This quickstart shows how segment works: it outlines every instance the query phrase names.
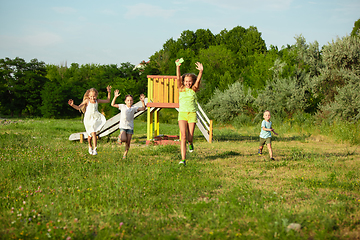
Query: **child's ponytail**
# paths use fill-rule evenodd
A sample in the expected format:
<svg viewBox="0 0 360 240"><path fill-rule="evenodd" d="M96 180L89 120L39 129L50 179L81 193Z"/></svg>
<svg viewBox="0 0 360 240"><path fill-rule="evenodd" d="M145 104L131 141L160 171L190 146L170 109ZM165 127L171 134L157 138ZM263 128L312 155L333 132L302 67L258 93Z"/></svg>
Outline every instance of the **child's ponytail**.
<svg viewBox="0 0 360 240"><path fill-rule="evenodd" d="M88 89L85 93L83 97L83 102L88 99L89 99L89 95L90 89ZM87 105L83 105L80 109L79 111L81 111L83 113L87 112L86 111L86 109Z"/></svg>

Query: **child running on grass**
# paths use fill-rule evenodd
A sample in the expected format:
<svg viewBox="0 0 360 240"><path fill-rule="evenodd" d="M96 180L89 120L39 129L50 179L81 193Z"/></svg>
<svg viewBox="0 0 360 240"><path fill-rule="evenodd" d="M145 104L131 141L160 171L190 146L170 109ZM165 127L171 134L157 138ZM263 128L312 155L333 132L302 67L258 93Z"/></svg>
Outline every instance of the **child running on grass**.
<svg viewBox="0 0 360 240"><path fill-rule="evenodd" d="M127 155L130 148L130 144L132 136L134 132L134 114L139 111L143 111L146 110L145 102L145 95L143 94L140 95L140 100L142 103L142 107L133 107L133 96L131 95L126 95L125 98L125 104L115 104L116 99L119 95L120 97L119 90L115 90L114 95L114 97L111 103L111 106L118 108L121 112L120 119L120 123L119 127L120 129L120 133L118 139L118 143L121 144L123 143L121 142L125 142L125 151L123 155L123 159L125 159Z"/></svg>
<svg viewBox="0 0 360 240"><path fill-rule="evenodd" d="M273 157L273 155L271 143L271 132L272 132L276 135L278 135L274 130L272 127L272 122L269 121L271 117L270 111L266 110L263 115L264 120L262 122L261 126L260 139L260 143L258 153L261 157L262 154L263 146L266 142L267 145L270 157L271 160L275 160Z"/></svg>
<svg viewBox="0 0 360 240"><path fill-rule="evenodd" d="M181 76L180 71L180 67L183 60L182 58L175 61L176 65L177 78L179 93L179 109L178 122L180 131L181 139L181 154L182 160L178 163L186 165L186 140L189 144L189 153L194 151L193 139L197 119L196 113L197 109L196 92L198 91L201 79L203 72L203 65L199 62L196 63L196 68L199 72L198 76L192 73L186 73Z"/></svg>
<svg viewBox="0 0 360 240"><path fill-rule="evenodd" d="M109 103L110 101L111 90L111 86L107 86L108 95L106 100L97 99L98 95L98 91L94 88L88 89L84 95L83 101L79 106L75 105L73 100L71 98L68 102L69 105L75 109L81 111L85 113L84 118L84 125L88 136L89 150L89 155L97 155L97 139L96 134L104 125L106 121L105 116L98 111L98 103Z"/></svg>

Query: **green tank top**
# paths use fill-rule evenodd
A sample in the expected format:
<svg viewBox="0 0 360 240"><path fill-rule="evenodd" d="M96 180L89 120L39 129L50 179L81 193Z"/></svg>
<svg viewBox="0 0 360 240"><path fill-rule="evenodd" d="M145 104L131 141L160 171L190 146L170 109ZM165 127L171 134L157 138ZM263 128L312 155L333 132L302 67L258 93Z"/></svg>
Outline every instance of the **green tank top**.
<svg viewBox="0 0 360 240"><path fill-rule="evenodd" d="M190 88L185 88L185 91L180 91L179 94L179 112L196 112L197 110L196 104L197 100L197 99L195 91Z"/></svg>

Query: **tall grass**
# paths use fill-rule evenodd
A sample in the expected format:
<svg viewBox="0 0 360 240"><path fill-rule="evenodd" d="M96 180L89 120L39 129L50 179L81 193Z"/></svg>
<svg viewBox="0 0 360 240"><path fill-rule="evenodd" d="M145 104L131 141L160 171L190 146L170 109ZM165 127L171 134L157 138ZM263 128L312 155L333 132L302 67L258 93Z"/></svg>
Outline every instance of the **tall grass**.
<svg viewBox="0 0 360 240"><path fill-rule="evenodd" d="M306 239L359 238L360 224L359 149L346 141L352 138L347 136L339 142L333 135L323 136L324 129L308 130L295 124L284 123L278 126L279 138L274 138L273 147L276 161L270 161L265 149L263 156L256 156L259 130L257 126L236 128L216 126L214 133L214 142L209 145L196 130L195 152L189 154L187 167L179 166L180 150L179 145L158 146L146 145L146 122L135 120L135 132L128 159L122 160L123 147L116 144L116 134L99 140L97 157L87 154L87 143L71 142L67 140L71 133L83 131L81 120L13 119L11 123L0 125L0 238L7 239L210 239ZM177 124L160 124L162 134L178 134ZM291 228L292 223L300 224L301 229ZM333 130L327 134L339 134Z"/></svg>

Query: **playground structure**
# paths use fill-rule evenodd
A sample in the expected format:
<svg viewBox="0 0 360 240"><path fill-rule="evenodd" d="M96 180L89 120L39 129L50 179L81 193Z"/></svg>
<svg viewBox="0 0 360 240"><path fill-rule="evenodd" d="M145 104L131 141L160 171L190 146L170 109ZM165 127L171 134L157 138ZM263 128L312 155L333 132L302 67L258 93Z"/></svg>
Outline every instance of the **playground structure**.
<svg viewBox="0 0 360 240"><path fill-rule="evenodd" d="M147 115L147 144L153 141L158 144L168 144L169 142L165 139L161 138L155 139L158 137L153 138L153 133L156 136L160 136L159 115L159 111L163 108L174 108L179 112L179 93L177 83L177 76L172 76L148 75L148 92ZM196 125L202 133L206 139L210 144L212 141L213 129L212 124L212 120L209 120L207 116L204 112L199 103L197 103L198 107L197 116L197 123ZM173 139L177 137L172 136Z"/></svg>
<svg viewBox="0 0 360 240"><path fill-rule="evenodd" d="M147 139L146 143L148 144L152 143L156 145L159 144L176 144L180 141L172 141L181 138L181 136L174 136L160 135L159 111L164 108L174 108L179 112L179 94L176 76L148 75L148 98L145 99L145 103L148 108L144 111L135 112L134 119L147 111ZM199 104L198 104L197 119L197 123L196 125L209 143L211 143L213 134L212 120L208 118ZM99 138L112 134L119 129L120 116L121 112L107 121L100 131L96 133ZM86 132L78 132L70 135L69 140L80 140L80 142L87 138ZM142 106L141 100L133 106Z"/></svg>

